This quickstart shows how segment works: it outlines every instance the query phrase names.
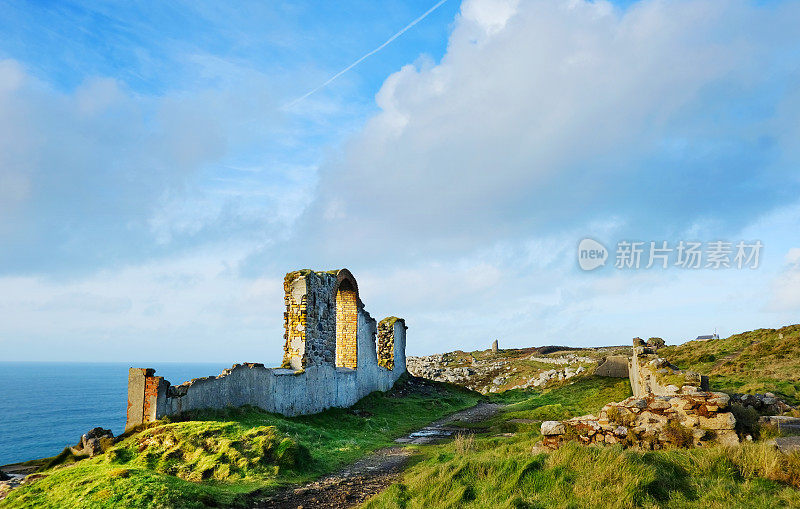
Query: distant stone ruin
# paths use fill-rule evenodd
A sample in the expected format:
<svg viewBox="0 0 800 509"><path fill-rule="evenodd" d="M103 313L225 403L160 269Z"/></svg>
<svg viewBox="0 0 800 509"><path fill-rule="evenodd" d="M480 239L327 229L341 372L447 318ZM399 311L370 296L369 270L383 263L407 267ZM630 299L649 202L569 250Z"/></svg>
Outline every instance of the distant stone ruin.
<svg viewBox="0 0 800 509"><path fill-rule="evenodd" d="M734 430L736 421L729 409L730 398L726 393L708 391L708 378L698 374L679 370L660 357L639 338L634 338L631 358L626 362L633 396L619 403L610 403L604 406L597 416L589 415L564 421L544 421L541 426L544 446L556 448L566 441L574 440L583 443L619 444L647 449L659 449L670 446L682 447L699 446L715 443L734 446L739 440ZM617 376L622 372L623 358L610 357L598 367L598 375Z"/></svg>
<svg viewBox="0 0 800 509"><path fill-rule="evenodd" d="M347 269L323 272L305 270L290 272L284 278L285 303L284 324L284 356L281 368L267 368L261 363L235 364L218 376L194 379L176 386L156 375L153 368L133 368L129 369L127 419L126 428L190 410L210 408L217 409L250 405L289 416L315 413L331 407L349 407L372 391L387 391L406 370L406 326L403 318L387 317L379 323L369 315L359 297L356 280Z"/></svg>

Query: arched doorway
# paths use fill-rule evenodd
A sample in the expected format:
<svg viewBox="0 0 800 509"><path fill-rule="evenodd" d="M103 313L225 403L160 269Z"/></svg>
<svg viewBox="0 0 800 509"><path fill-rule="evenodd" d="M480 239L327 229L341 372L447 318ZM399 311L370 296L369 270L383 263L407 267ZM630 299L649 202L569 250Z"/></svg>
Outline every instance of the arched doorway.
<svg viewBox="0 0 800 509"><path fill-rule="evenodd" d="M357 369L357 294L354 286L349 279L343 279L340 284L336 296L336 366Z"/></svg>

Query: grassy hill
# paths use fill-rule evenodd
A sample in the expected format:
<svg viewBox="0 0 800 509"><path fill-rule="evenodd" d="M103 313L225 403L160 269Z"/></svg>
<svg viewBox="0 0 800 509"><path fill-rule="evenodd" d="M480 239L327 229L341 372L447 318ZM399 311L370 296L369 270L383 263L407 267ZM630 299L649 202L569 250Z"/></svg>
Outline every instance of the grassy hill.
<svg viewBox="0 0 800 509"><path fill-rule="evenodd" d="M793 405L800 403L800 325L792 325L778 329L760 329L739 334L722 339L707 341L691 341L681 345L666 347L659 350L659 354L682 369L688 369L710 375L712 389L730 392L774 392Z"/></svg>
<svg viewBox="0 0 800 509"><path fill-rule="evenodd" d="M246 506L255 492L265 492L289 483L301 483L333 471L373 450L392 444L392 440L452 412L474 405L481 396L459 387L406 378L387 393L372 393L350 409L332 409L315 415L290 418L252 408L200 412L184 416L184 421L159 421L132 431L103 455L78 461L67 451L52 459L42 472L44 478L14 490L0 503L2 507L51 508L74 507L90 508L133 507L203 507Z"/></svg>
<svg viewBox="0 0 800 509"><path fill-rule="evenodd" d="M477 508L687 508L710 509L782 507L800 507L800 454L783 455L763 440L731 448L719 446L702 449L677 449L653 451L624 450L619 446L586 446L570 443L553 452L538 448L540 420L557 419L598 411L604 403L631 395L627 380L587 376L540 391L510 391L491 398L511 403L501 415L474 428L475 435L463 435L450 443L427 447L421 451L422 459L407 470L401 480L362 506L369 509ZM770 437L767 429L761 438Z"/></svg>

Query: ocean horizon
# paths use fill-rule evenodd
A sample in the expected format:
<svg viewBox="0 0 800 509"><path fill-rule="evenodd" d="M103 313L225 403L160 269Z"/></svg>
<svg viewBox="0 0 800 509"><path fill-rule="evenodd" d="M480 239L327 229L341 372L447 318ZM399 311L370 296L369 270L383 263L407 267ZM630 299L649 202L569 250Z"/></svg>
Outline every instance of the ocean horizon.
<svg viewBox="0 0 800 509"><path fill-rule="evenodd" d="M110 428L116 437L124 431L126 416L128 367L155 367L157 376L163 376L175 385L194 378L219 375L223 369L231 368L231 363L179 363L153 362L144 364L119 362L99 363L45 362L4 362L0 363L0 465L53 456L59 453L65 446L78 444L82 434L95 427Z"/></svg>

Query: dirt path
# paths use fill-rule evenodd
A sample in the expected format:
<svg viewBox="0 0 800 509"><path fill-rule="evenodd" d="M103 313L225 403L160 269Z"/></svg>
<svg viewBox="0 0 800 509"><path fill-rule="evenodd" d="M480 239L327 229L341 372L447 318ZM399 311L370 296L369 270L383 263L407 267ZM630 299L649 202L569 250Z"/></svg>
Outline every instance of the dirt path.
<svg viewBox="0 0 800 509"><path fill-rule="evenodd" d="M357 506L400 479L403 470L414 451L410 448L399 445L378 450L337 472L303 486L286 489L256 504L255 508L302 509L319 508L342 509ZM400 444L424 445L448 439L464 429L457 426L459 422L474 423L486 420L498 413L503 405L483 402L473 407L450 415L395 441Z"/></svg>

